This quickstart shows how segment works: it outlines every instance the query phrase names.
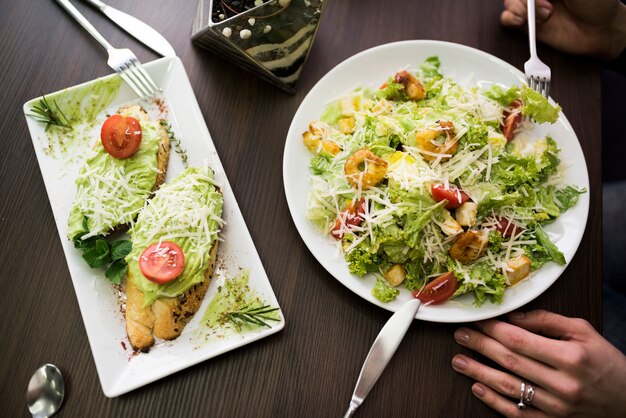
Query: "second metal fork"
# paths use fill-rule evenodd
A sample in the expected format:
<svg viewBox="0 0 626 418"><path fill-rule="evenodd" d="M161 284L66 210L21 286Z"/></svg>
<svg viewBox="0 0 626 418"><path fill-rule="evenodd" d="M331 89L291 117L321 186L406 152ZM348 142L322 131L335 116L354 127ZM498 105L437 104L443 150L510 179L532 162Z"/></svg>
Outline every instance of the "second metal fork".
<svg viewBox="0 0 626 418"><path fill-rule="evenodd" d="M56 0L71 16L75 18L80 25L92 35L109 54L107 64L116 71L138 96L145 100L151 97L159 91L158 87L146 71L133 53L128 48L119 49L112 46L68 0Z"/></svg>
<svg viewBox="0 0 626 418"><path fill-rule="evenodd" d="M528 86L537 91L546 97L550 96L549 95L551 80L551 71L549 67L538 58L536 50L536 32L535 28L536 24L535 13L535 0L528 0L527 3L528 17L527 15L530 52L531 57L524 65L526 79Z"/></svg>

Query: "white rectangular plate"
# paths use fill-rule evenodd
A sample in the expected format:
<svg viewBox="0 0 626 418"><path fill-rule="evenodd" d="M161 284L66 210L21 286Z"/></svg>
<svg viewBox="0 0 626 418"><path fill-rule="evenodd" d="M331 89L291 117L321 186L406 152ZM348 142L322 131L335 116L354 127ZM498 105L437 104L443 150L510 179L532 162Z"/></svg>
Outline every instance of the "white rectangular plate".
<svg viewBox="0 0 626 418"><path fill-rule="evenodd" d="M168 107L167 118L186 152L190 166L208 165L213 169L224 196L224 219L226 224L221 234L223 241L220 245L216 270L202 305L181 336L172 342L159 341L149 353L134 354L127 340L118 294L105 277L103 269L92 269L87 266L80 253L67 238L67 220L76 190L74 181L82 159L66 155L51 153L44 125L26 116L28 125L59 233L104 394L109 397L115 397L210 358L278 332L285 326L281 311L280 322L271 322L271 328L261 328L242 334L226 333L223 338L206 337L209 330L200 322L208 304L223 281L233 277L242 269L249 270L249 285L268 305L279 306L227 179L181 61L177 58L164 58L143 65L161 89ZM108 114L114 113L121 105L138 101L130 89L123 82L117 94L97 117L86 138L73 142L70 146L88 149L99 139L99 126ZM54 93L49 97L76 97L100 81L119 76L112 75ZM181 156L172 148L166 182L182 172L184 168ZM28 115L37 98L24 104L24 113Z"/></svg>

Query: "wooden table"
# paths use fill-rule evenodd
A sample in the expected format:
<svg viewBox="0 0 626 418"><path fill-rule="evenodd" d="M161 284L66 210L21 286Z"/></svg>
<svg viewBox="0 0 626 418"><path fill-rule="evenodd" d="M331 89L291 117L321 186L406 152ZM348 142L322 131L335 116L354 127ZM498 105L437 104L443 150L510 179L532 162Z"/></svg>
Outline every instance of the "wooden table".
<svg viewBox="0 0 626 418"><path fill-rule="evenodd" d="M460 43L487 51L521 69L528 55L525 35L503 29L499 23L500 3L452 0L409 2L331 0L294 97L288 95L215 56L193 47L188 37L197 1L144 0L131 2L109 1L152 25L170 40L186 67L201 108L241 208L287 320L286 328L276 335L205 362L113 400L103 395L44 187L22 111L22 104L30 98L111 73L104 55L95 42L52 1L0 0L0 132L3 138L0 159L0 351L0 416L28 416L24 395L31 372L47 361L58 365L66 377L67 395L60 417L143 417L246 416L271 417L340 416L347 406L363 360L372 342L390 314L362 300L329 275L316 261L300 239L288 213L282 185L282 151L290 121L305 94L331 68L353 54L378 44L407 39L436 39ZM562 278L527 308L543 307L570 316L582 316L599 327L601 307L601 229L600 78L597 64L540 46L539 53L555 73L552 94L565 110L581 142L589 170L591 185L591 207L586 232L577 254ZM415 322L385 373L360 410L360 416L488 416L494 413L472 396L469 380L453 372L449 364L453 354L464 351L453 340L454 325ZM130 47L144 63L156 56L83 3L76 5L114 45Z"/></svg>

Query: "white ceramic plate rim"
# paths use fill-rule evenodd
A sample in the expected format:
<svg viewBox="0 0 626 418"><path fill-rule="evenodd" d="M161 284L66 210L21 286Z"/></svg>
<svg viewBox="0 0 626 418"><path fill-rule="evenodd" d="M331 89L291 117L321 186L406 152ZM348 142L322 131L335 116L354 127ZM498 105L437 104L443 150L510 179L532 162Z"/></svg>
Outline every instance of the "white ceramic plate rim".
<svg viewBox="0 0 626 418"><path fill-rule="evenodd" d="M207 164L213 169L224 196L224 218L227 222L221 235L224 240L219 247L217 268L202 305L181 336L170 342L160 342L148 353L129 356L130 346L126 339L123 318L119 310L117 299L103 273L89 269L81 258L80 254L66 238L67 218L75 190L74 177L59 178L57 170L60 163L44 153L41 141L45 134L42 125L27 117L27 121L69 269L103 391L107 397L114 397L206 360L280 331L285 325L284 316L269 329L264 328L248 333L231 335L207 342L199 340L194 333L200 329L199 323L208 303L214 296L217 288L225 279L233 277L241 267L250 270L250 287L256 290L270 305L279 306L220 161L182 63L178 57L160 59L143 65L163 91L163 95L170 107L169 120L187 152L191 166ZM123 83L117 96L101 114L114 112L119 106L137 100L131 90ZM167 178L172 179L183 170L182 161L172 148ZM91 86L96 82L118 76L112 75L94 80L57 92L63 94ZM36 98L24 104L24 113L28 114ZM128 349L121 347L124 340Z"/></svg>
<svg viewBox="0 0 626 418"><path fill-rule="evenodd" d="M460 78L449 72L453 70L467 76L467 70L480 70L474 73L475 81L497 82L506 85L523 84L525 79L523 73L507 63L483 51L455 43L429 40L410 40L381 45L361 52L340 63L322 78L305 97L294 117L287 136L283 160L283 177L287 201L291 215L298 232L313 255L326 270L340 282L361 297L378 306L394 312L405 302L412 298L405 288L394 302L382 303L370 294L375 279L371 274L362 279L350 274L342 257L335 252L332 238L324 237L306 218L306 190L308 186L308 163L311 156L302 144L301 134L307 129L307 124L318 119L327 103L359 86L374 88L382 83L390 74L409 64L414 69L429 55L440 55L444 75ZM545 229L564 254L569 265L583 237L589 209L589 182L585 158L575 132L563 113L555 125L536 128L537 136L551 133L561 149L561 160L576 169L567 170L568 181L587 189L587 193L581 195L578 204ZM553 284L567 267L549 263L530 278L507 290L502 304L495 305L488 302L480 308L473 306L471 296L467 295L442 305L423 306L415 318L435 322L467 322L491 318L514 310L538 297ZM489 74L489 78L482 78L484 74Z"/></svg>

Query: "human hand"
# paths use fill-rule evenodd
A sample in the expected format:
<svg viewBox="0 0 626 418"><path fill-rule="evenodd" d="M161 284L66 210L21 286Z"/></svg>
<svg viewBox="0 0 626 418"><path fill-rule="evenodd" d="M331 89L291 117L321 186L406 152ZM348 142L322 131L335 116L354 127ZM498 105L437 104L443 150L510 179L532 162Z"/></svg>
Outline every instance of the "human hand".
<svg viewBox="0 0 626 418"><path fill-rule="evenodd" d="M487 320L475 324L476 330L464 327L456 331L455 338L458 343L489 358L509 371L503 372L489 367L465 355L456 355L452 360L452 366L456 371L478 381L472 385L472 392L487 405L504 415L511 417L578 416L626 417L626 356L605 340L586 320L569 318L542 310L525 313L513 313L508 316L510 323L497 320ZM520 398L520 389L522 381L536 386L532 405L525 409L518 409L517 404Z"/></svg>
<svg viewBox="0 0 626 418"><path fill-rule="evenodd" d="M606 59L613 59L620 55L626 46L626 7L618 0L536 0L536 31L537 39L555 48L568 53L579 55L590 55ZM527 0L504 0L504 10L501 14L501 22L504 26L524 28L527 20Z"/></svg>

